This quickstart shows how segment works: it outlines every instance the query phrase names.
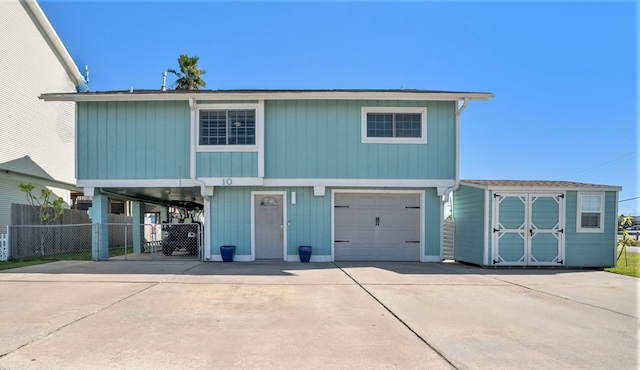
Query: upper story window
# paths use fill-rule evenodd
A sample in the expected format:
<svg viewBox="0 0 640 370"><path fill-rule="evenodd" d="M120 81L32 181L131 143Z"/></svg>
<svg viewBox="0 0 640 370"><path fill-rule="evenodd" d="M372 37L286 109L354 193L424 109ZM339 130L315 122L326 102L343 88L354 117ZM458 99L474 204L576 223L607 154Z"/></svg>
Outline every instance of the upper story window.
<svg viewBox="0 0 640 370"><path fill-rule="evenodd" d="M425 144L427 141L426 135L427 113L427 108L423 107L362 107L362 143L392 143Z"/></svg>
<svg viewBox="0 0 640 370"><path fill-rule="evenodd" d="M199 145L255 145L256 133L256 110L200 110L199 125Z"/></svg>
<svg viewBox="0 0 640 370"><path fill-rule="evenodd" d="M604 222L603 218L604 210L604 194L600 193L578 193L577 232L604 232Z"/></svg>
<svg viewBox="0 0 640 370"><path fill-rule="evenodd" d="M250 103L228 104L212 104L202 104L198 107L197 116L197 152L222 152L231 151L252 152L259 151L263 133L263 107L261 103L254 104Z"/></svg>

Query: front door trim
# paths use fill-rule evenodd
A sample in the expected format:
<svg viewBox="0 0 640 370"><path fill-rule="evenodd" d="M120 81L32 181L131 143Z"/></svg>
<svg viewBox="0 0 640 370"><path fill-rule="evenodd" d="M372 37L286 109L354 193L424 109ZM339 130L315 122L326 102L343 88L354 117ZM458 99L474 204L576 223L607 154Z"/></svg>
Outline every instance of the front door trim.
<svg viewBox="0 0 640 370"><path fill-rule="evenodd" d="M283 247L283 260L287 262L287 234L288 236L287 227L288 221L287 212L288 200L286 191L253 191L250 193L251 199L251 252L250 261L255 261L256 252L255 248L256 244L256 231L255 216L256 206L255 202L256 196L281 195L283 200Z"/></svg>

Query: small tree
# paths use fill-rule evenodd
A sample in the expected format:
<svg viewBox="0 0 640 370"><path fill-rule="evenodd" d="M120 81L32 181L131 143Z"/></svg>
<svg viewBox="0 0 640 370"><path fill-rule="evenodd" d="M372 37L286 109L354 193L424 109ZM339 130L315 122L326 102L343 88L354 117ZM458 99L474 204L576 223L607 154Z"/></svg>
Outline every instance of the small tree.
<svg viewBox="0 0 640 370"><path fill-rule="evenodd" d="M52 190L46 188L42 188L39 195L34 194L35 186L29 183L20 183L19 189L26 194L27 201L34 211L38 216L41 225L46 226L50 226L55 223L59 216L63 214L65 203L63 199L59 197L56 200ZM51 232L51 227L45 227L40 230L40 248L39 252L44 256L44 242Z"/></svg>
<svg viewBox="0 0 640 370"><path fill-rule="evenodd" d="M200 77L207 72L199 68L197 64L199 60L198 56L189 57L187 54L181 54L178 59L180 72L169 68L166 72L174 74L177 78L174 84L175 90L199 90L200 87L205 87L207 83Z"/></svg>
<svg viewBox="0 0 640 370"><path fill-rule="evenodd" d="M629 233L626 229L627 226L632 226L633 222L631 216L624 216L622 215L619 219L618 229L619 233L622 233L622 238L618 238L617 246L620 250L618 255L617 260L619 260L624 251L625 259L625 266L629 265L627 262L626 247L632 245L633 241L630 237Z"/></svg>

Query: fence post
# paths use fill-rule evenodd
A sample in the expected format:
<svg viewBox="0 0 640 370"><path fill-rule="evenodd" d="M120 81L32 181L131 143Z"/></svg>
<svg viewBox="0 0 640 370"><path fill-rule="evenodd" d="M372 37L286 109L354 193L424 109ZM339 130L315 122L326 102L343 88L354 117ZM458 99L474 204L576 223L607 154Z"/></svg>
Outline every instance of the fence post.
<svg viewBox="0 0 640 370"><path fill-rule="evenodd" d="M0 261L7 261L9 256L9 228L7 224L7 233L5 234L0 234Z"/></svg>

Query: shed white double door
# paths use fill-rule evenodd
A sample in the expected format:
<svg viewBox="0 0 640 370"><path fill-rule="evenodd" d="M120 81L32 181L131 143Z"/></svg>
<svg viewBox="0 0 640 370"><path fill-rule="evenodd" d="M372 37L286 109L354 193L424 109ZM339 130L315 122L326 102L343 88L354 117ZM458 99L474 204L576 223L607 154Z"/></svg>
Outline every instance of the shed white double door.
<svg viewBox="0 0 640 370"><path fill-rule="evenodd" d="M493 226L492 253L494 265L530 265L534 266L551 265L562 265L564 261L565 194L513 193L506 193L498 192L493 195Z"/></svg>
<svg viewBox="0 0 640 370"><path fill-rule="evenodd" d="M352 260L381 261L420 261L420 233L421 211L420 207L421 199L420 194L410 193L339 193L335 194L334 215L334 258L339 261Z"/></svg>

